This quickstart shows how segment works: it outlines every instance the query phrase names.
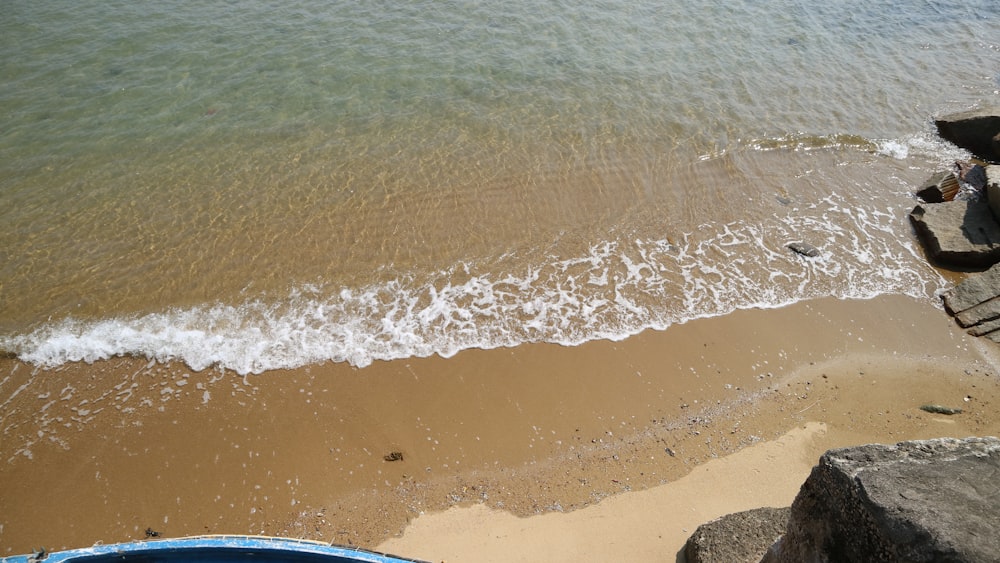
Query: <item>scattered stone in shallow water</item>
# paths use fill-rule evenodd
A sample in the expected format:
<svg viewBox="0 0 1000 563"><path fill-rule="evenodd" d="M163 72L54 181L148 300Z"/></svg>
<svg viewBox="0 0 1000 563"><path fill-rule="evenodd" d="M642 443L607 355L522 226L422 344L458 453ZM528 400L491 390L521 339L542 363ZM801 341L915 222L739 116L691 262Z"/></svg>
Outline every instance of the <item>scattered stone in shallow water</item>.
<svg viewBox="0 0 1000 563"><path fill-rule="evenodd" d="M809 244L802 242L792 242L787 245L787 248L801 255L808 257L816 257L820 255L819 249Z"/></svg>
<svg viewBox="0 0 1000 563"><path fill-rule="evenodd" d="M388 462L401 461L404 459L402 452L397 451L393 451L383 456L384 461Z"/></svg>
<svg viewBox="0 0 1000 563"><path fill-rule="evenodd" d="M920 186L916 192L916 196L926 203L942 203L946 201L952 201L958 192L959 188L958 180L952 172L947 171L943 171L935 174L929 178Z"/></svg>
<svg viewBox="0 0 1000 563"><path fill-rule="evenodd" d="M919 408L926 412L937 414L950 415L959 414L963 412L961 408L954 408L938 405L929 404L927 405L923 405Z"/></svg>

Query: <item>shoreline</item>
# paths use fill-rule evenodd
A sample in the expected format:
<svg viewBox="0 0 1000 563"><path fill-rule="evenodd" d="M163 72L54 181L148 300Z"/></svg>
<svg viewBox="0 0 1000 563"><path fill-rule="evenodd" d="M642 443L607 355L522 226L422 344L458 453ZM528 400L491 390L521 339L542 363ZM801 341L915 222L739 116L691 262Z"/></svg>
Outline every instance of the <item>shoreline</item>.
<svg viewBox="0 0 1000 563"><path fill-rule="evenodd" d="M0 405L3 409L0 460L0 540L7 554L26 552L39 544L54 549L142 538L147 527L165 537L210 533L245 533L295 536L371 548L404 534L413 518L476 503L520 517L550 513L570 515L626 493L670 486L709 461L769 442L816 418L849 438L897 441L936 428L935 416L916 410L920 402L952 402L973 395L967 414L951 420L1000 434L995 417L983 408L999 392L988 349L960 331L932 301L885 295L869 301L814 300L779 309L749 310L642 333L622 342L596 341L572 348L540 343L510 349L465 351L449 359L432 357L378 363L361 370L339 363L245 377L210 370L194 373L181 366L126 359L40 370L10 359L0 359ZM928 397L901 393L897 378L912 373ZM847 400L866 422L853 422L838 410ZM402 460L383 459L397 451ZM403 555L428 556L392 548Z"/></svg>

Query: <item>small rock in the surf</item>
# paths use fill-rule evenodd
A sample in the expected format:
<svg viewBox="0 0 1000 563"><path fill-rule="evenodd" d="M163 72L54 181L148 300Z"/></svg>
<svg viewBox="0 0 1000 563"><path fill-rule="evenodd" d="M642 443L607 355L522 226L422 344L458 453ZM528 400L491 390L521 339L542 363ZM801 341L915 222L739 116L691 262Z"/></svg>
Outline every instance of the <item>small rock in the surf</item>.
<svg viewBox="0 0 1000 563"><path fill-rule="evenodd" d="M816 257L820 255L819 249L809 244L802 242L792 242L787 245L787 248L801 255L808 257Z"/></svg>
<svg viewBox="0 0 1000 563"><path fill-rule="evenodd" d="M402 452L397 451L393 451L383 456L383 458L386 462L390 462L401 461L404 459Z"/></svg>

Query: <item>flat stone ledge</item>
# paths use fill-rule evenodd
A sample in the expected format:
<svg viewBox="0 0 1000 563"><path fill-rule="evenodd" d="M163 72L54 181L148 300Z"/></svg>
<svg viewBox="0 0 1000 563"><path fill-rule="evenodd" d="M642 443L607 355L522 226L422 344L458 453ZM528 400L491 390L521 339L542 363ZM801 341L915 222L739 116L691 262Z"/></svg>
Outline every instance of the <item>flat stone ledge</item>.
<svg viewBox="0 0 1000 563"><path fill-rule="evenodd" d="M981 201L956 201L945 203L917 205L910 214L910 219L930 258L936 262L946 265L977 268L987 268L1000 262L1000 224L996 221L988 204Z"/></svg>
<svg viewBox="0 0 1000 563"><path fill-rule="evenodd" d="M1000 292L1000 265L995 265L981 274L971 275L943 295L945 305L949 313L953 315L969 309L994 297Z"/></svg>
<svg viewBox="0 0 1000 563"><path fill-rule="evenodd" d="M964 280L942 295L946 311L954 317L957 323L974 336L985 336L992 341L997 341L1000 335L997 331L1000 330L1000 263L983 272L971 274Z"/></svg>

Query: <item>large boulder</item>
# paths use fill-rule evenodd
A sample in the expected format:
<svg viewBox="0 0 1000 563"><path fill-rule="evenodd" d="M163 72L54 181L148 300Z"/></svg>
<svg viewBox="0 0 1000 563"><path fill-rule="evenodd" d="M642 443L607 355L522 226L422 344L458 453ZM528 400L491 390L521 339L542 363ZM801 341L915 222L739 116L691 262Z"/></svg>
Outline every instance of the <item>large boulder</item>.
<svg viewBox="0 0 1000 563"><path fill-rule="evenodd" d="M687 563L758 563L769 548L784 532L788 523L790 507L783 508L760 508L727 515L702 525L690 536L685 545L684 556Z"/></svg>
<svg viewBox="0 0 1000 563"><path fill-rule="evenodd" d="M997 137L1000 133L1000 108L989 108L967 111L942 117L935 120L939 135L943 138L959 146L968 150L981 159L992 162L1000 162L1000 151L996 150L1000 142Z"/></svg>
<svg viewBox="0 0 1000 563"><path fill-rule="evenodd" d="M1000 225L991 211L989 204L983 201L954 201L954 202L917 205L910 214L910 219L930 258L940 264L953 266L977 268L987 268L1000 261Z"/></svg>
<svg viewBox="0 0 1000 563"><path fill-rule="evenodd" d="M814 468L794 501L787 530L783 537L769 549L761 563L844 562L1000 562L1000 439L988 437L905 442L894 445L869 445L828 451Z"/></svg>

